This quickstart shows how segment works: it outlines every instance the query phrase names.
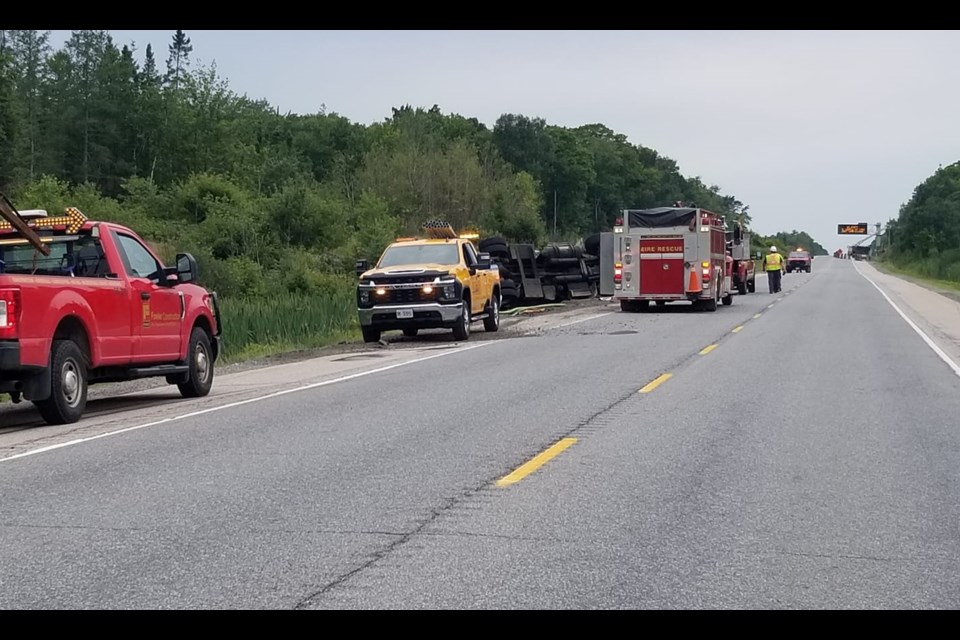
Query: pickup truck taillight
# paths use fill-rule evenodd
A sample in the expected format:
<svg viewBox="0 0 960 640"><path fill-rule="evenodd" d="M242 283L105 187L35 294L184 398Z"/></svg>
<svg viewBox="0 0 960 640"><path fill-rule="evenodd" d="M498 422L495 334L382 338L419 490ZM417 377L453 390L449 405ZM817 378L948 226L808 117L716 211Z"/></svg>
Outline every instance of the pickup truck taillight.
<svg viewBox="0 0 960 640"><path fill-rule="evenodd" d="M17 287L10 289L0 289L0 339L11 339L17 337L17 323L20 307L20 291Z"/></svg>

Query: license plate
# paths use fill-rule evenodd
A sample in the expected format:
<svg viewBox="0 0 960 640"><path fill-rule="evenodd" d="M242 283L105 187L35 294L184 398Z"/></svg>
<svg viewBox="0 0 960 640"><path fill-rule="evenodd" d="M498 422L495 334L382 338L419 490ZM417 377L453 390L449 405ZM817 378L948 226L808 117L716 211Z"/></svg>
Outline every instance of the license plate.
<svg viewBox="0 0 960 640"><path fill-rule="evenodd" d="M399 319L410 319L414 317L414 313L412 309L401 309L396 311L396 317Z"/></svg>

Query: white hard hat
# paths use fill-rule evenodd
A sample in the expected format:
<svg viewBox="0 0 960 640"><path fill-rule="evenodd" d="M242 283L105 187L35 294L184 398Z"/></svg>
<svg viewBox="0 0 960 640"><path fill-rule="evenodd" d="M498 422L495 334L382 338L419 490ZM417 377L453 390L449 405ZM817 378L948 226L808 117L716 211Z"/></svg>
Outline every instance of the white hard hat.
<svg viewBox="0 0 960 640"><path fill-rule="evenodd" d="M770 249L771 252L776 252L777 250L776 246L771 246Z"/></svg>

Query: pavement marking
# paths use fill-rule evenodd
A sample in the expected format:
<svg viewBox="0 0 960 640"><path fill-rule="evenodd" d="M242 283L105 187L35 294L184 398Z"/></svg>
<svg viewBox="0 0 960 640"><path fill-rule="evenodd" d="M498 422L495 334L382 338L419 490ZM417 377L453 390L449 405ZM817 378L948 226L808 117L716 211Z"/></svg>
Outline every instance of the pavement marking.
<svg viewBox="0 0 960 640"><path fill-rule="evenodd" d="M565 450L577 442L578 438L567 437L562 439L519 467L509 474L496 481L496 486L501 487L509 486L518 482L538 469Z"/></svg>
<svg viewBox="0 0 960 640"><path fill-rule="evenodd" d="M698 353L701 355L705 355L709 353L716 348L717 348L718 344L711 344L703 349Z"/></svg>
<svg viewBox="0 0 960 640"><path fill-rule="evenodd" d="M639 390L639 393L649 393L672 377L673 373L664 373L649 383Z"/></svg>
<svg viewBox="0 0 960 640"><path fill-rule="evenodd" d="M568 326L592 320L611 315L616 312L606 312L602 313L593 315L557 325L552 326L547 328L546 330L554 329Z"/></svg>
<svg viewBox="0 0 960 640"><path fill-rule="evenodd" d="M743 329L743 324L732 329L732 333L737 333Z"/></svg>
<svg viewBox="0 0 960 640"><path fill-rule="evenodd" d="M760 318L762 314L762 312L760 313L758 313L753 316L754 319Z"/></svg>
<svg viewBox="0 0 960 640"><path fill-rule="evenodd" d="M854 260L854 266L855 270L879 291L886 300L908 324L924 341L953 371L956 375L960 376L960 366L956 363L938 346L927 335L920 327L913 322L873 280L861 272Z"/></svg>
<svg viewBox="0 0 960 640"><path fill-rule="evenodd" d="M278 397L289 394L313 389L421 362L499 343L501 341L490 341L477 343L459 348L389 365L336 378L283 390L260 396L183 414L113 431L43 447L0 459L0 463L94 440L185 419Z"/></svg>
<svg viewBox="0 0 960 640"><path fill-rule="evenodd" d="M773 303L772 303L768 305L767 306L768 309L772 308L774 306L775 302Z"/></svg>

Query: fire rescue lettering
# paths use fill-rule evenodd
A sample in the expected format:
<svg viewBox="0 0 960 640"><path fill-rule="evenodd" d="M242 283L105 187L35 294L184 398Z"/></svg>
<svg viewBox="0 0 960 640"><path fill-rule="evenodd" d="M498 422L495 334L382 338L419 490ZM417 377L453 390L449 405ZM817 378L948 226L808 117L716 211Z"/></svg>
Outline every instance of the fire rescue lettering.
<svg viewBox="0 0 960 640"><path fill-rule="evenodd" d="M681 244L675 244L653 245L645 244L641 245L640 250L641 253L682 253L684 249L682 242Z"/></svg>

